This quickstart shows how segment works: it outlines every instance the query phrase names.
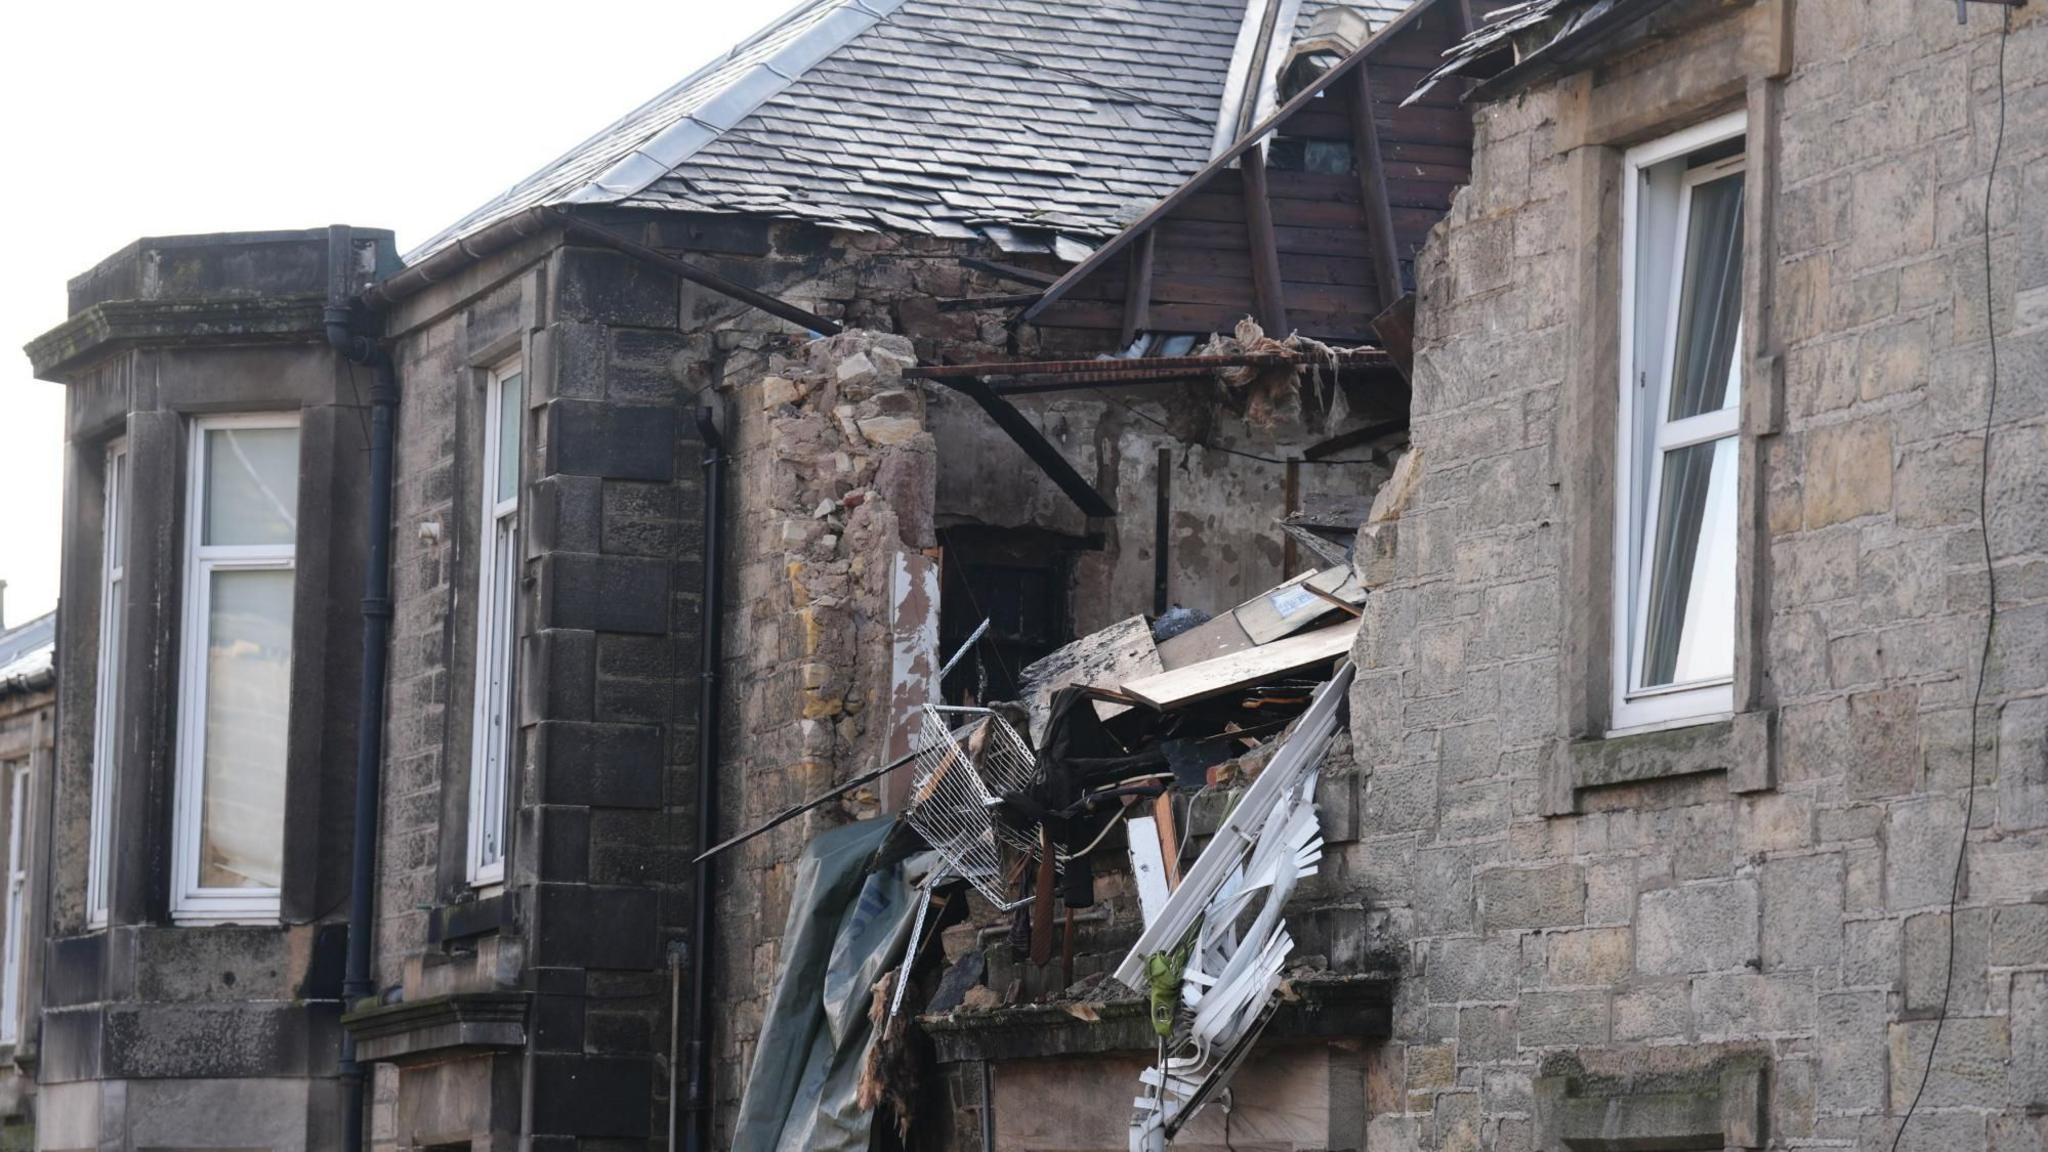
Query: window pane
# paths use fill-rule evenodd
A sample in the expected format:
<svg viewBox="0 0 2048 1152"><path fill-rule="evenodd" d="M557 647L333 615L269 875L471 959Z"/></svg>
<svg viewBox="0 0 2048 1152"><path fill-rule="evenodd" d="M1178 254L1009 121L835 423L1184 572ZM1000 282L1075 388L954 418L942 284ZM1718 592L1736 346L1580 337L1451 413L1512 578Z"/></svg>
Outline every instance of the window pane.
<svg viewBox="0 0 2048 1152"><path fill-rule="evenodd" d="M503 838L511 747L511 694L512 652L514 644L518 568L515 521L510 515L498 520L495 530L492 579L487 607L489 624L483 658L484 730L477 735L482 742L482 761L476 797L478 826L477 865L485 868L503 859Z"/></svg>
<svg viewBox="0 0 2048 1152"><path fill-rule="evenodd" d="M523 405L522 375L513 372L500 381L497 423L498 444L496 498L500 502L513 499L517 496L519 476L521 415Z"/></svg>
<svg viewBox="0 0 2048 1152"><path fill-rule="evenodd" d="M1666 453L1656 525L1642 686L1649 687L1726 678L1733 671L1737 438L1729 437Z"/></svg>
<svg viewBox="0 0 2048 1152"><path fill-rule="evenodd" d="M277 888L281 878L287 723L291 657L292 570L218 570L212 573L206 676L203 801L200 841L199 882L203 888Z"/></svg>
<svg viewBox="0 0 2048 1152"><path fill-rule="evenodd" d="M127 521L127 496L125 484L127 458L125 452L117 452L109 455L106 481L107 489L106 507L108 511L105 542L110 570L121 570L125 565L125 528Z"/></svg>
<svg viewBox="0 0 2048 1152"><path fill-rule="evenodd" d="M1697 185L1692 191L1679 309L1668 420L1676 420L1735 406L1739 399L1738 351L1742 268L1741 250L1743 174L1737 173Z"/></svg>
<svg viewBox="0 0 2048 1152"><path fill-rule="evenodd" d="M295 428L219 428L207 430L205 442L205 496L203 545L293 544L296 518L299 431Z"/></svg>

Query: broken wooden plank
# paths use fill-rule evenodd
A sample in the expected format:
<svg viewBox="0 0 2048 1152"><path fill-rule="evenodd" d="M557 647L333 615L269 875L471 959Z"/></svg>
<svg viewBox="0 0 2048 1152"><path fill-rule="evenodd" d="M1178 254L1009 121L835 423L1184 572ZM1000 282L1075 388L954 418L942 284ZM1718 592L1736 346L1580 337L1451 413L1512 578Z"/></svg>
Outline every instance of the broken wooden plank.
<svg viewBox="0 0 2048 1152"><path fill-rule="evenodd" d="M1130 680L1166 671L1145 616L1134 616L1067 644L1021 670L1019 681L1019 698L1028 709L1031 744L1036 748L1044 738L1053 695L1061 688L1075 684L1111 688ZM1098 716L1106 720L1126 710L1128 706L1093 700Z"/></svg>
<svg viewBox="0 0 2048 1152"><path fill-rule="evenodd" d="M1344 546L1310 530L1299 523L1284 520L1277 522L1283 533L1313 553L1322 565L1348 565L1350 561L1349 550Z"/></svg>
<svg viewBox="0 0 2048 1152"><path fill-rule="evenodd" d="M1333 627L1313 631L1125 684L1123 690L1157 708L1171 708L1250 686L1279 675L1333 660L1349 653L1362 621L1353 620Z"/></svg>
<svg viewBox="0 0 2048 1152"><path fill-rule="evenodd" d="M1333 607L1354 617L1363 617L1362 608L1337 593L1330 592L1305 584L1309 591ZM1347 583L1356 584L1355 579Z"/></svg>
<svg viewBox="0 0 2048 1152"><path fill-rule="evenodd" d="M1159 643L1157 649L1163 670L1168 671L1200 663L1252 647L1252 642L1232 613L1226 612L1204 623Z"/></svg>
<svg viewBox="0 0 2048 1152"><path fill-rule="evenodd" d="M976 257L959 257L959 263L963 266L1016 282L1046 288L1051 286L1060 278L1056 275Z"/></svg>
<svg viewBox="0 0 2048 1152"><path fill-rule="evenodd" d="M1149 816L1132 816L1126 822L1127 845L1133 880L1138 892L1142 925L1150 925L1170 896L1173 886L1169 884L1160 833L1156 818Z"/></svg>
<svg viewBox="0 0 2048 1152"><path fill-rule="evenodd" d="M1169 892L1179 886L1181 877L1179 863L1180 843L1171 791L1162 791L1154 800L1154 817L1167 884Z"/></svg>
<svg viewBox="0 0 2048 1152"><path fill-rule="evenodd" d="M1323 593L1336 594L1349 582L1350 568L1347 564L1304 573L1234 608L1232 613L1254 645L1263 645L1300 631L1327 614L1330 609L1307 585L1314 583ZM1363 589L1356 590L1357 599L1363 600Z"/></svg>
<svg viewBox="0 0 2048 1152"><path fill-rule="evenodd" d="M941 584L938 561L920 552L898 551L892 556L888 629L891 657L891 681L886 705L884 754L893 760L916 749L923 726L925 704L940 703L939 642ZM898 773L884 780L881 797L885 811L901 811L906 805L911 773Z"/></svg>

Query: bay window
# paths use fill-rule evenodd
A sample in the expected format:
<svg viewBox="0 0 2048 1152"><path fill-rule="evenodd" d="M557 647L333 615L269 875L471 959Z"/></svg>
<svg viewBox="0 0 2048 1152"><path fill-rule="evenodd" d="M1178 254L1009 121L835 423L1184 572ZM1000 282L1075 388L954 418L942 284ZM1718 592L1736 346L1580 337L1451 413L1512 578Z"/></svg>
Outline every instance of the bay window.
<svg viewBox="0 0 2048 1152"><path fill-rule="evenodd" d="M503 880L511 754L515 748L513 686L520 559L518 532L521 427L525 410L522 369L514 362L489 373L486 387L479 541L476 664L471 750L467 876L474 885L498 883Z"/></svg>
<svg viewBox="0 0 2048 1152"><path fill-rule="evenodd" d="M125 607L125 592L128 457L125 442L116 441L107 451L103 475L104 497L102 570L90 779L87 903L87 926L97 928L107 923L113 794L117 779L121 700L120 676Z"/></svg>
<svg viewBox="0 0 2048 1152"><path fill-rule="evenodd" d="M26 762L0 769L0 777L7 789L7 899L4 939L0 944L0 997L0 1044L12 1044L18 1041L21 1009L22 959L27 922L28 876L27 836L30 774Z"/></svg>
<svg viewBox="0 0 2048 1152"><path fill-rule="evenodd" d="M247 921L276 917L282 877L298 485L299 431L295 415L210 417L195 421L190 449L181 649L172 910L180 921Z"/></svg>
<svg viewBox="0 0 2048 1152"><path fill-rule="evenodd" d="M1737 113L1628 151L1624 163L1621 335L1612 725L1618 731L1723 717L1732 711L1735 634L1738 418L1742 388L1743 114Z"/></svg>

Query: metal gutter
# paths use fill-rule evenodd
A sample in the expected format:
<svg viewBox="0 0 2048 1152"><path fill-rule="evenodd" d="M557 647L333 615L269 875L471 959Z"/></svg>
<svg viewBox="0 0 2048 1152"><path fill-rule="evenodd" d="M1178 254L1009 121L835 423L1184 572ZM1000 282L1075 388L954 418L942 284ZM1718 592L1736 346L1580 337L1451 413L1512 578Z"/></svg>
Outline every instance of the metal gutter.
<svg viewBox="0 0 2048 1152"><path fill-rule="evenodd" d="M691 1033L687 1048L687 1110L690 1114L683 1147L690 1152L704 1152L711 1147L713 1098L711 1088L712 993L715 867L714 853L703 850L716 841L720 726L719 665L722 654L721 564L724 532L722 482L727 460L713 407L706 405L698 409L697 426L704 446L702 512L704 528L701 563L699 703L697 761L697 844L702 853L694 860L693 923L690 946L692 993Z"/></svg>
<svg viewBox="0 0 2048 1152"><path fill-rule="evenodd" d="M344 278L352 230L338 225L329 231L329 268L334 281L324 319L328 343L348 361L372 367L363 597L361 603L363 655L359 688L350 896L343 998L344 1011L376 995L370 968L370 939L375 916L378 818L380 802L385 693L392 616L390 546L393 518L395 416L400 388L391 355L377 340L356 330L357 311L347 298ZM366 1152L367 1074L358 1059L355 1035L344 1029L341 1040L340 1073L346 1087L342 1147L348 1152Z"/></svg>

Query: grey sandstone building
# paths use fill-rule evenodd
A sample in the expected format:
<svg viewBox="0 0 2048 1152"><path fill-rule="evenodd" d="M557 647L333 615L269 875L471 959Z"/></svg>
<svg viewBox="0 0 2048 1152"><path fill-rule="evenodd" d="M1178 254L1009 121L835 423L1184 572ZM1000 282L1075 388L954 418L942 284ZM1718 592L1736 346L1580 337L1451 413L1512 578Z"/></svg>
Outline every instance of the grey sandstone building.
<svg viewBox="0 0 2048 1152"><path fill-rule="evenodd" d="M1349 721L1321 769L1321 863L1288 905L1302 975L1230 1099L1181 1135L1179 1148L1664 1152L1724 1148L2044 1152L2048 1137L2048 69L2041 7L1917 0L1606 0L1593 4L812 0L403 257L388 232L349 227L140 240L71 281L71 319L28 348L38 375L68 388L65 545L52 700L15 708L0 668L0 754L25 867L9 907L12 1050L40 1149L526 1149L768 1146L741 1116L820 833L911 799L897 772L701 863L700 850L910 751L921 704L1016 696L1022 667L1075 640L1185 605L1223 613L1349 549ZM1098 983L1140 932L1140 890L1116 851L1100 854L1091 897L1067 899L1063 957L1017 958L988 909L942 923L942 952L976 995L918 1018L923 1072L875 1147L1122 1149L1138 1072L1155 1054L1139 1003ZM1237 793L1222 775L1183 812L1200 838ZM784 1146L866 1147L828 1122Z"/></svg>

